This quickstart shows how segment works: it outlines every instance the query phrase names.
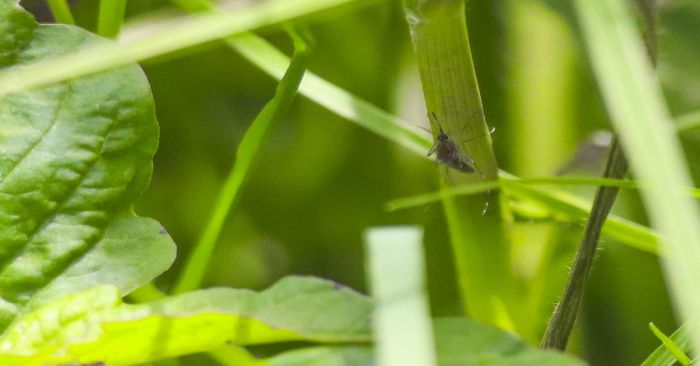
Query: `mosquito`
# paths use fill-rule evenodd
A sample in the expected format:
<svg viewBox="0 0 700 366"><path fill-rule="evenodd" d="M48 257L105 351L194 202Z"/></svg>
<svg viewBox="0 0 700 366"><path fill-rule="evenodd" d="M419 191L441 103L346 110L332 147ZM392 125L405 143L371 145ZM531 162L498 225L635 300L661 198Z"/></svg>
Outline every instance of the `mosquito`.
<svg viewBox="0 0 700 366"><path fill-rule="evenodd" d="M435 153L437 161L460 172L467 173L471 173L476 172L474 160L469 155L464 156L461 154L456 143L447 135L437 121L437 118L434 112L430 112L430 116L434 119L440 130L434 144L428 152L428 157ZM489 132L493 134L493 129Z"/></svg>

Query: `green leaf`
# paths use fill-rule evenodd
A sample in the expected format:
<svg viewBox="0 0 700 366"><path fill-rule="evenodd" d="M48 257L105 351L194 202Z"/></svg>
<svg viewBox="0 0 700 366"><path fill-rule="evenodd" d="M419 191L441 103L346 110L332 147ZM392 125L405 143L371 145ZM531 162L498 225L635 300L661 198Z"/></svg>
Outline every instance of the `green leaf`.
<svg viewBox="0 0 700 366"><path fill-rule="evenodd" d="M5 366L50 364L74 362L103 362L107 364L130 365L204 351L213 351L227 345L248 345L290 341L337 342L369 342L369 317L372 307L371 301L358 293L329 281L300 277L287 277L263 292L218 288L193 292L144 305L129 305L121 303L119 292L113 287L97 287L81 293L66 296L16 321L0 339L0 364Z"/></svg>
<svg viewBox="0 0 700 366"><path fill-rule="evenodd" d="M152 97L146 77L136 64L111 71L29 92L2 97L0 101L0 330L5 328L15 317L66 293L75 292L101 284L114 284L125 294L148 282L168 268L174 259L175 247L167 232L153 220L137 217L132 211L132 203L146 187L151 175L152 159L158 144L158 130ZM26 20L26 14L5 0L0 7L0 27L8 31L0 39L16 39L15 43L5 45L4 59L16 62L12 69L34 61L54 58L83 46L104 43L100 38L78 28L64 25L37 25Z"/></svg>
<svg viewBox="0 0 700 366"><path fill-rule="evenodd" d="M443 318L434 320L439 365L444 366L451 365L458 366L481 365L507 365L511 366L520 365L550 365L554 366L585 365L585 363L573 357L559 352L541 350L527 344L513 335L494 327L463 318Z"/></svg>
<svg viewBox="0 0 700 366"><path fill-rule="evenodd" d="M586 363L574 357L560 352L540 350L524 342L520 339L500 329L464 318L439 318L433 320L437 348L438 366L529 366L533 365L544 366L582 366ZM372 365L372 350L368 347L316 347L300 350L290 351L264 361L264 365L284 366L319 365L349 366Z"/></svg>
<svg viewBox="0 0 700 366"><path fill-rule="evenodd" d="M370 347L313 347L309 348L286 352L279 355L263 361L261 364L267 366L369 366L373 365L373 356Z"/></svg>

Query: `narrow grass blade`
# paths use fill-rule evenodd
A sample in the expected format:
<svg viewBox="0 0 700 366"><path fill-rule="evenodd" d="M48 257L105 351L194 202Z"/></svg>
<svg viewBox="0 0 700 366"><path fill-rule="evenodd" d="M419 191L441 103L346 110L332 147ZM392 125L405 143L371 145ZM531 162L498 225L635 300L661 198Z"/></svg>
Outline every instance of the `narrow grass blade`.
<svg viewBox="0 0 700 366"><path fill-rule="evenodd" d="M49 60L44 60L24 66L0 71L0 95L17 92L113 68L137 61L141 61L204 43L263 27L294 20L356 2L364 5L372 1L344 0L272 0L255 4L233 12L198 15L188 18L175 26L126 45L105 44L78 51L74 53Z"/></svg>
<svg viewBox="0 0 700 366"><path fill-rule="evenodd" d="M225 220L236 201L242 186L260 151L274 127L285 115L290 107L305 71L307 60L306 46L298 36L293 35L295 46L295 52L288 69L278 86L275 97L266 105L247 131L238 148L235 163L220 193L211 217L202 236L196 245L181 274L174 289L174 293L178 294L199 288L206 271Z"/></svg>
<svg viewBox="0 0 700 366"><path fill-rule="evenodd" d="M59 23L75 25L75 21L73 17L69 6L66 0L48 0L48 4L55 21Z"/></svg>
<svg viewBox="0 0 700 366"><path fill-rule="evenodd" d="M691 324L700 325L700 266L700 225L700 213L696 204L683 193L683 187L691 185L688 170L679 142L675 135L663 97L642 41L637 33L636 24L626 1L595 0L576 0L576 4L584 32L584 38L590 51L591 61L608 110L634 172L646 188L641 191L652 222L664 233L664 264L674 299L683 318ZM691 331L694 348L700 350L700 334ZM700 329L697 325L690 329Z"/></svg>
<svg viewBox="0 0 700 366"><path fill-rule="evenodd" d="M666 335L652 323L649 323L649 327L657 338L661 341L663 346L681 365L686 366L690 363L689 357L685 354L679 345L674 342L671 338Z"/></svg>
<svg viewBox="0 0 700 366"><path fill-rule="evenodd" d="M97 33L102 36L108 38L116 38L120 30L123 23L127 0L100 0L100 4L97 27Z"/></svg>
<svg viewBox="0 0 700 366"><path fill-rule="evenodd" d="M666 346L662 339L662 345L656 348L649 357L642 362L641 366L671 366L676 363L677 359L674 355ZM684 325L682 326L667 338L684 354L690 351L690 340Z"/></svg>
<svg viewBox="0 0 700 366"><path fill-rule="evenodd" d="M422 245L422 230L414 227L371 228L365 235L366 249L369 258L367 268L371 291L376 303L373 319L374 336L377 352L376 360L378 366L401 366L405 365L428 366L436 365L435 347L428 303L425 291L424 264Z"/></svg>

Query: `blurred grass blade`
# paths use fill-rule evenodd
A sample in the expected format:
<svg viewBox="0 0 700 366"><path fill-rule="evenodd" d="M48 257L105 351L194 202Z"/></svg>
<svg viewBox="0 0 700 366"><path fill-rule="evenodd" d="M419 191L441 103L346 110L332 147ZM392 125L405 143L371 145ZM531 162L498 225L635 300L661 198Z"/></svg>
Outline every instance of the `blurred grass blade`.
<svg viewBox="0 0 700 366"><path fill-rule="evenodd" d="M676 128L678 132L683 132L695 129L700 127L700 111L696 111L694 112L682 115L676 118Z"/></svg>
<svg viewBox="0 0 700 366"><path fill-rule="evenodd" d="M249 172L275 125L287 114L304 74L307 61L307 52L305 44L296 34L290 32L295 44L295 51L287 72L278 85L275 97L266 105L251 125L242 140L238 148L234 165L220 193L211 217L201 238L194 248L174 289L175 294L191 291L199 287L206 272L222 227L232 207L236 202L241 188Z"/></svg>
<svg viewBox="0 0 700 366"><path fill-rule="evenodd" d="M69 6L66 0L48 0L48 4L55 21L59 23L75 25L75 21L73 17Z"/></svg>
<svg viewBox="0 0 700 366"><path fill-rule="evenodd" d="M113 39L117 37L123 23L127 0L100 0L97 28L97 33L104 37Z"/></svg>
<svg viewBox="0 0 700 366"><path fill-rule="evenodd" d="M624 179L581 177L554 177L532 178L508 178L501 176L498 182L488 182L445 188L440 191L428 193L392 200L385 205L386 211L393 211L436 203L446 197L474 194L501 187L501 182L506 180L513 181L519 184L532 185L575 186L603 186L635 189L639 189L639 185L636 181ZM700 188L692 188L685 189L689 194L696 198L700 198Z"/></svg>
<svg viewBox="0 0 700 366"><path fill-rule="evenodd" d="M679 141L675 136L661 90L639 35L628 3L621 0L576 0L576 4L584 32L584 37L590 52L590 58L608 110L634 172L645 188L641 191L650 219L664 234L664 264L674 299L682 317L692 325L700 325L700 266L700 225L700 213L696 204L683 193L683 186L690 186L690 179ZM695 350L700 350L700 337L695 331L691 336ZM700 329L696 326L691 326L695 330Z"/></svg>
<svg viewBox="0 0 700 366"><path fill-rule="evenodd" d="M368 256L367 272L373 297L377 302L373 318L374 338L377 351L377 366L402 366L406 365L427 366L437 365L429 307L425 290L424 263L422 245L422 230L414 227L371 228L365 235L366 249Z"/></svg>
<svg viewBox="0 0 700 366"><path fill-rule="evenodd" d="M444 199L457 196L481 193L500 187L500 183L496 181L489 181L471 184L445 188L437 192L428 193L389 201L384 207L388 211L392 211L425 205L441 201Z"/></svg>
<svg viewBox="0 0 700 366"><path fill-rule="evenodd" d="M502 182L504 188L508 195L524 199L533 200L567 216L573 221L585 222L589 217L591 204L578 196L566 192L555 190L547 190L518 183L516 180L507 180ZM655 254L658 254L660 238L657 233L646 227L614 215L610 215L603 226L602 233L607 236L637 249Z"/></svg>
<svg viewBox="0 0 700 366"><path fill-rule="evenodd" d="M649 323L649 327L657 338L661 341L663 346L681 365L686 366L690 363L690 360L686 354L682 351L681 347L659 329L653 323Z"/></svg>
<svg viewBox="0 0 700 366"><path fill-rule="evenodd" d="M124 65L132 62L144 60L254 29L296 19L356 2L364 4L372 1L344 0L270 0L243 8L234 12L197 15L184 20L176 26L164 29L157 33L143 38L136 42L123 45L105 44L78 51L67 55L37 62L32 64L0 71L0 95L17 92L62 81Z"/></svg>
<svg viewBox="0 0 700 366"><path fill-rule="evenodd" d="M658 347L647 359L642 362L641 366L671 366L676 363L677 359L671 351L666 346L662 339L663 344ZM684 325L682 326L672 334L668 339L675 344L679 351L684 354L690 350L690 341Z"/></svg>

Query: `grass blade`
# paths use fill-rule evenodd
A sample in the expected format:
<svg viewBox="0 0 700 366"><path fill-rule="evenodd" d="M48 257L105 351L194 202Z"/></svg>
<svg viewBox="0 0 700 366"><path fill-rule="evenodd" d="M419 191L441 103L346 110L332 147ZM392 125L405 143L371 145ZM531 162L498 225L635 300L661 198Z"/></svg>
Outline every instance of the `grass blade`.
<svg viewBox="0 0 700 366"><path fill-rule="evenodd" d="M366 248L369 257L367 268L372 295L377 302L374 312L373 322L375 342L377 346L377 365L382 366L400 366L407 365L426 366L437 365L429 307L425 290L424 265L422 245L422 230L414 227L372 228L365 234Z"/></svg>
<svg viewBox="0 0 700 366"><path fill-rule="evenodd" d="M690 360L686 354L682 350L680 346L674 342L671 338L667 336L659 329L652 323L649 323L649 327L657 338L661 341L663 346L681 365L686 366L690 363Z"/></svg>
<svg viewBox="0 0 700 366"><path fill-rule="evenodd" d="M123 23L126 7L127 0L100 0L100 4L97 27L97 33L104 37L113 39L117 37Z"/></svg>
<svg viewBox="0 0 700 366"><path fill-rule="evenodd" d="M676 363L677 359L667 347L663 343L645 360L642 362L641 366L671 366ZM685 326L682 326L674 332L669 338L671 342L677 346L680 351L684 354L690 350L690 341Z"/></svg>
<svg viewBox="0 0 700 366"><path fill-rule="evenodd" d="M58 23L68 24L71 25L75 25L75 21L73 17L69 6L66 0L48 0L48 4L55 21Z"/></svg>
<svg viewBox="0 0 700 366"><path fill-rule="evenodd" d="M682 188L690 185L690 178L680 145L671 126L667 108L642 41L638 35L629 4L623 1L597 0L576 0L584 32L584 38L590 51L592 64L607 107L634 172L646 188L641 191L652 222L664 233L664 262L673 296L683 318L695 325L700 322L698 311L700 307L700 269L697 265L700 261L700 214L696 204L683 194ZM696 349L700 349L700 335L690 334Z"/></svg>
<svg viewBox="0 0 700 366"><path fill-rule="evenodd" d="M178 294L193 290L199 287L206 272L222 227L232 207L236 202L243 184L261 149L274 127L286 113L289 109L305 71L307 60L307 54L306 47L301 39L293 34L293 38L295 45L295 52L287 72L278 85L275 97L266 105L247 131L238 148L234 165L220 193L210 219L202 236L194 248L180 276L174 289L174 293Z"/></svg>
<svg viewBox="0 0 700 366"><path fill-rule="evenodd" d="M133 43L122 45L104 44L53 59L41 61L22 67L7 69L0 72L0 95L17 92L102 71L127 64L131 62L141 61L197 45L259 28L297 19L330 9L356 2L363 4L370 1L344 0L271 0L243 8L234 12L206 14L191 17L174 27L168 28Z"/></svg>

